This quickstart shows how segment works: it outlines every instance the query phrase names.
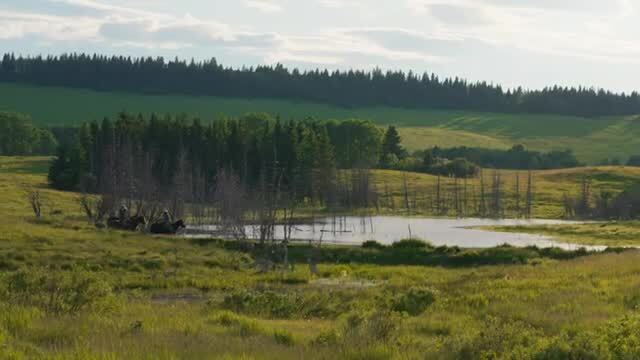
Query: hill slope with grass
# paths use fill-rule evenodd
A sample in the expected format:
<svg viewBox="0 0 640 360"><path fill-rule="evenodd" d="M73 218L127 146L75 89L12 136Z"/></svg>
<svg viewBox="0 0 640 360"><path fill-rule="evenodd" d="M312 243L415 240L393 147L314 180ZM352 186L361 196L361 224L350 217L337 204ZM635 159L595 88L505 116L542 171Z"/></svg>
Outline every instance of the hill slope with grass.
<svg viewBox="0 0 640 360"><path fill-rule="evenodd" d="M43 126L58 125L76 125L85 121L98 120L121 111L149 113L185 113L198 116L206 120L223 116L238 116L250 112L265 112L280 116L285 119L294 118L340 119L359 118L371 120L381 125L395 125L399 127L405 145L410 151L433 146L466 146L492 148L508 148L514 144L522 144L530 149L542 151L572 149L580 161L593 164L607 158L618 158L623 161L631 155L640 154L640 116L589 118L554 115L503 114L460 111L432 110L416 110L380 107L358 108L342 108L319 104L268 99L252 99L205 97L177 95L148 95L50 87L43 87L0 83L0 111L16 111L31 115L36 124Z"/></svg>

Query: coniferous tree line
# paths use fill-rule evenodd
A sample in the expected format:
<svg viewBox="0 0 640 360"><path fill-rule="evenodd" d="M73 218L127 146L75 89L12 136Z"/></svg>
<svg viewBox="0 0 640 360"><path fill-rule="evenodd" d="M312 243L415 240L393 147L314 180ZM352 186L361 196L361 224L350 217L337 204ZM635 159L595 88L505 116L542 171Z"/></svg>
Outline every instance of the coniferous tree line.
<svg viewBox="0 0 640 360"><path fill-rule="evenodd" d="M281 188L294 189L301 197L317 195L312 190L330 186L336 168L373 167L379 159L382 131L371 122L357 120L337 121L282 121L265 114L249 114L237 119L222 119L205 124L197 119L189 119L184 116L149 116L122 113L114 120L106 118L101 122L84 123L78 130L74 141L60 146L56 160L52 164L49 177L53 186L62 189L85 189L89 191L111 191L120 178L151 179L161 187L171 187L185 171L190 179L197 178L211 190L221 171L237 176L242 185L249 189L256 188L277 179ZM131 174L142 168L149 174Z"/></svg>
<svg viewBox="0 0 640 360"><path fill-rule="evenodd" d="M615 93L601 89L552 86L540 90L506 89L488 82L472 82L459 78L440 78L434 74L380 70L366 71L356 70L342 71L286 69L283 65L233 68L223 66L214 59L199 62L176 59L168 61L163 58L140 58L79 54L27 57L5 54L0 65L0 81L41 85L85 88L103 91L126 91L159 94L170 93L232 97L260 97L312 101L345 107L382 106L468 110L516 113L545 113L584 116L623 115L640 113L640 95L636 92L629 94Z"/></svg>

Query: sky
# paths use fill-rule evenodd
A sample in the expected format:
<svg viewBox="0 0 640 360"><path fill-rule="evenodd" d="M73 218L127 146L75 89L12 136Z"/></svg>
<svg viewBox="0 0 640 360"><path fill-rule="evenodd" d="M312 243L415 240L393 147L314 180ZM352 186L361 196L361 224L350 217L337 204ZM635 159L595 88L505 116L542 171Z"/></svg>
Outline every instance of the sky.
<svg viewBox="0 0 640 360"><path fill-rule="evenodd" d="M564 86L590 86L624 92L640 90L640 27L636 24L640 9L640 0L225 0L0 0L0 51L26 55L57 55L70 52L77 52L190 59L208 59L214 57L221 63L235 67L280 63L301 69L380 69L435 73L440 76L457 76L474 81L485 81L509 87L540 88L556 84Z"/></svg>

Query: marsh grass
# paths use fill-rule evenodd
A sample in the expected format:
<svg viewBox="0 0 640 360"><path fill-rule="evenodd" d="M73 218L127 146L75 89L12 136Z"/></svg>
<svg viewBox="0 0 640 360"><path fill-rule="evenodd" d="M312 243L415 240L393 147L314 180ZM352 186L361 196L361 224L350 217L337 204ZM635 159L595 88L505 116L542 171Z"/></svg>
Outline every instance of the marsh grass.
<svg viewBox="0 0 640 360"><path fill-rule="evenodd" d="M0 172L0 339L0 358L35 359L392 359L434 358L441 359L509 358L526 359L593 358L638 358L640 321L637 311L640 295L640 252L634 250L593 254L529 248L521 249L502 247L483 251L427 246L403 248L379 246L369 247L323 247L317 275L311 275L305 263L307 251L303 245L290 248L295 270L262 274L253 268L251 251L223 241L198 241L97 229L84 220L74 194L47 190L42 173L17 170L22 166L29 168L29 159L1 158L0 164L12 163ZM18 190L25 186L40 186L43 197L43 220L36 220ZM544 176L574 177L568 172L551 172ZM21 291L10 291L23 276ZM48 302L52 292L61 302ZM82 306L69 306L79 299Z"/></svg>

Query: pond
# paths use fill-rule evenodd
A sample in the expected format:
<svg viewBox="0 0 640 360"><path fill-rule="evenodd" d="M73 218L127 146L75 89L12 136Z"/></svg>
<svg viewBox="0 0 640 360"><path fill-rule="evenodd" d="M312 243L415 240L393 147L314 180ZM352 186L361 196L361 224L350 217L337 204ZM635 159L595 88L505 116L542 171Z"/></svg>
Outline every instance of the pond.
<svg viewBox="0 0 640 360"><path fill-rule="evenodd" d="M364 217L349 216L343 217L317 219L314 223L297 224L292 231L291 239L308 241L313 240L325 243L357 245L369 240L375 240L384 244L389 244L410 237L426 240L436 246L457 246L463 248L487 248L507 244L518 247L537 246L542 248L551 247L557 247L570 250L584 247L590 250L604 250L605 247L577 245L559 242L549 237L540 235L520 233L507 233L477 229L482 226L512 226L576 224L570 221L533 219L529 220L503 219L499 220L468 218L461 219L441 218L417 218L382 216ZM188 236L195 237L220 236L217 226L193 226L188 229ZM284 234L284 226L276 226L276 238L281 239ZM246 226L246 233L252 238L256 230L251 226Z"/></svg>

